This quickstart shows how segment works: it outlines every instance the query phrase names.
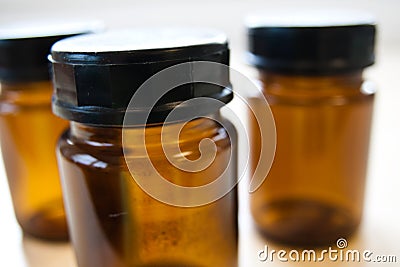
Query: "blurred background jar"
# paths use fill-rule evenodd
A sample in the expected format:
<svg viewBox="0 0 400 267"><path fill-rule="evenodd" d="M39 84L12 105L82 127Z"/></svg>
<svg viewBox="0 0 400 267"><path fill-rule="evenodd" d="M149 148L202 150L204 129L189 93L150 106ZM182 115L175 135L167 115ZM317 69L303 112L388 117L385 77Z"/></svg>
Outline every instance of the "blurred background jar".
<svg viewBox="0 0 400 267"><path fill-rule="evenodd" d="M263 94L268 101L275 120L277 135L277 142L275 158L269 173L261 187L250 196L251 210L255 222L259 230L272 240L291 245L310 246L331 244L338 239L350 236L360 223L362 215L371 123L375 90L371 83L363 80L363 70L374 63L375 23L372 17L359 13L329 15L317 14L276 15L271 17L249 17L247 24L249 62L258 69ZM261 138L254 120L252 125L253 139L252 149L259 152ZM256 155L253 159L253 171L259 160Z"/></svg>
<svg viewBox="0 0 400 267"><path fill-rule="evenodd" d="M236 160L236 133L233 125L219 116L219 109L232 100L233 95L229 80L229 51L226 36L213 30L189 29L138 29L130 31L119 31L89 36L74 37L57 42L52 48L51 59L53 64L55 93L53 100L53 111L59 116L70 121L70 129L63 134L58 143L58 159L72 243L76 252L78 266L83 267L173 266L237 266L238 227L237 223Z"/></svg>
<svg viewBox="0 0 400 267"><path fill-rule="evenodd" d="M52 82L49 73L49 63L47 59L52 44L63 38L79 34L92 32L101 28L100 23L69 23L58 21L25 23L5 25L0 28L0 130L1 149L16 217L24 233L39 238L50 240L68 240L68 233L63 206L55 153L55 145L60 133L67 127L68 122L53 115L51 109Z"/></svg>

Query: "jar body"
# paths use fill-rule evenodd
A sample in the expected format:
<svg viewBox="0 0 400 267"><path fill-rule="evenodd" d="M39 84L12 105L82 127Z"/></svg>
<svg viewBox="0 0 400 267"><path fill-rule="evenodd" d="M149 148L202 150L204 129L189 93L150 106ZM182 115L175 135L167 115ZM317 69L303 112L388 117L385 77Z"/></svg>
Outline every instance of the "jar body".
<svg viewBox="0 0 400 267"><path fill-rule="evenodd" d="M1 149L8 180L16 217L23 231L28 234L36 237L51 240L68 240L68 233L63 205L55 152L57 138L67 127L67 121L61 119L52 114L51 103L52 85L50 81L7 84L1 84L0 110Z"/></svg>
<svg viewBox="0 0 400 267"><path fill-rule="evenodd" d="M184 266L237 266L237 194L235 189L216 201L200 207L178 207L165 204L153 198L143 191L132 177L128 169L123 153L121 128L104 128L72 123L70 129L59 139L58 156L68 220L70 227L71 237L80 267ZM174 157L198 157L198 144L202 138L211 138L217 146L217 153L213 165L198 173L193 173L178 170L165 158L160 141L161 126L146 127L146 146L148 156L159 172L176 184L187 186L201 185L225 167L231 153L235 152L236 143L232 145L224 129L214 122L206 119L198 119L188 123L180 134L179 145L183 152ZM140 142L124 151L131 151L129 156L140 160L147 156L141 153ZM133 139L140 129L133 128L128 130ZM173 126L164 126L164 131L168 132L168 128ZM168 141L163 144L167 146L172 143Z"/></svg>
<svg viewBox="0 0 400 267"><path fill-rule="evenodd" d="M291 245L310 246L333 244L337 239L347 237L355 231L360 222L362 214L370 132L373 107L374 92L363 90L362 72L343 75L311 77L277 75L263 72L261 76L263 92L268 101L275 120L277 135L277 142L275 158L269 174L261 187L251 195L251 209L253 217L260 231L273 240ZM253 124L253 134L258 135L257 130ZM255 142L254 147L260 147Z"/></svg>

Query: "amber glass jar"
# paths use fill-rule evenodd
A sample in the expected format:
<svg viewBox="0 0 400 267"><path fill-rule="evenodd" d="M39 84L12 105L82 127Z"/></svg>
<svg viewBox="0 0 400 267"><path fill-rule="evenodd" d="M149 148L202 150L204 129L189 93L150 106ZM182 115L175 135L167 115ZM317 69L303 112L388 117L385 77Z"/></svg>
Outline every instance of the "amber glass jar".
<svg viewBox="0 0 400 267"><path fill-rule="evenodd" d="M275 158L269 173L261 187L251 195L251 211L256 224L261 232L271 239L285 244L304 246L328 245L340 238L346 238L354 232L359 224L362 216L364 192L374 94L371 84L364 81L362 73L364 68L374 63L374 46L375 26L371 21L357 23L320 24L282 25L262 23L251 24L248 28L250 62L258 68L263 94L268 101L275 120L277 135L277 142ZM260 144L254 141L252 148L256 151ZM253 134L259 134L257 127L253 124ZM254 157L253 167L257 164L258 158ZM253 140L260 140L257 135Z"/></svg>
<svg viewBox="0 0 400 267"><path fill-rule="evenodd" d="M96 25L79 25L71 24L57 23L49 24L9 25L0 29L0 118L1 148L15 212L18 221L24 233L40 238L51 240L68 240L68 234L64 212L55 154L56 141L61 132L66 129L68 122L53 115L51 109L52 84L49 75L49 64L47 58L52 44L63 38L82 33L89 32Z"/></svg>
<svg viewBox="0 0 400 267"><path fill-rule="evenodd" d="M182 105L185 101L201 97L214 99L224 104L232 99L228 75L222 74L219 78L227 87L201 83L191 83L178 86L162 97L164 88L151 87L146 89L146 96L162 96L154 106L146 104L147 99L128 105L133 95L138 93L141 84L157 72L180 63L191 62L173 77L179 79L187 77L191 79L198 74L204 78L216 74L207 69L196 70L194 61L198 60L229 64L229 52L225 36L211 31L196 31L173 29L113 32L63 40L53 46L51 57L53 63L55 88L53 109L56 114L71 121L70 129L63 134L58 144L58 158L70 232L79 267L187 266L237 266L237 189L230 187L222 188L226 192L218 198L195 205L176 204L150 194L135 176L145 177L145 183L152 183L156 177L150 167L144 163L148 158L161 176L172 183L189 189L183 196L162 187L155 188L157 192L165 192L169 198L191 201L196 196L189 190L213 182L228 168L225 177L234 187L236 178L236 139L233 126L219 116L219 107ZM170 148L179 147L179 151L171 155L178 163L187 159L196 160L201 156L200 149L203 140L211 140L216 152L213 162L207 167L195 172L177 168L165 155ZM172 109L183 109L183 116L163 124ZM149 117L145 124L139 122L137 118L149 111ZM190 113L199 117L188 120L184 117ZM171 80L163 80L161 87L171 84ZM233 161L233 165L228 166L228 161ZM140 142L144 134L145 143Z"/></svg>

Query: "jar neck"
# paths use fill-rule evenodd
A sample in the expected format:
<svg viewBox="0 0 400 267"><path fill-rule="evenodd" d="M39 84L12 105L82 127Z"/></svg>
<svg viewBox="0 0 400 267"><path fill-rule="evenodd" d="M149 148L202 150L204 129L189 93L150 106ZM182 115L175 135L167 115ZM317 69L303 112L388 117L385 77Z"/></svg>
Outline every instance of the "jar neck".
<svg viewBox="0 0 400 267"><path fill-rule="evenodd" d="M213 119L207 118L199 118L188 122L182 121L166 124L157 124L133 127L128 127L116 126L112 127L91 125L74 122L70 122L70 135L74 142L84 142L94 146L99 145L122 146L122 135L129 138L131 143L135 143L135 140L140 141L144 133L147 143L152 144L152 143L156 144L160 143L162 133L168 140L168 136L175 137L178 130L179 132L179 142L186 142L182 137L190 139L194 134L196 137L206 136L218 130L216 126L218 125L214 119L219 120L220 116L219 112L211 116Z"/></svg>
<svg viewBox="0 0 400 267"><path fill-rule="evenodd" d="M7 82L0 82L0 105L0 109L5 109L9 110L13 106L25 107L38 106L43 106L50 107L53 90L52 82L48 80L43 81L25 82L15 82L11 83ZM4 107L4 105L8 105L11 107Z"/></svg>
<svg viewBox="0 0 400 267"><path fill-rule="evenodd" d="M326 75L290 75L263 70L259 70L259 78L262 82L264 88L289 88L299 90L305 90L309 89L314 90L319 90L344 88L349 89L359 89L363 82L363 70L356 71L342 74Z"/></svg>
<svg viewBox="0 0 400 267"><path fill-rule="evenodd" d="M53 91L53 86L51 80L46 80L42 81L20 82L0 82L0 94L3 98L6 97L21 102L27 102L32 101L32 97L38 98L37 100L43 99L45 103L49 101L49 96L51 100L51 95Z"/></svg>
<svg viewBox="0 0 400 267"><path fill-rule="evenodd" d="M50 90L52 90L53 86L51 80L41 80L39 81L29 81L13 82L1 81L0 84L2 93L4 91L12 91L41 90L45 89Z"/></svg>

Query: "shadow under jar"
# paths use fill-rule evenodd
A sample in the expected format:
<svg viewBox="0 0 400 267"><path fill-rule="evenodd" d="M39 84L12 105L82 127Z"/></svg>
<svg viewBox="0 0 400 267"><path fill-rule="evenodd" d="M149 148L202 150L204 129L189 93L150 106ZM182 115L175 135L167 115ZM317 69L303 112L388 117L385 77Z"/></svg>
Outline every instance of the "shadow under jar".
<svg viewBox="0 0 400 267"><path fill-rule="evenodd" d="M275 158L269 174L261 187L251 195L251 211L257 227L268 238L288 245L305 246L330 245L340 238L347 238L357 229L362 217L366 171L375 88L363 80L362 73L364 68L374 63L374 47L375 25L369 21L357 21L349 24L328 24L324 26L311 24L293 25L273 25L258 23L252 24L248 28L250 62L258 68L262 91L269 104L275 120L277 135L277 142ZM255 151L259 150L261 137L257 125L253 119L252 128L255 142L252 144ZM253 168L258 164L258 156L253 158Z"/></svg>
<svg viewBox="0 0 400 267"><path fill-rule="evenodd" d="M59 136L68 126L68 122L55 116L51 110L51 97L53 90L52 84L49 74L49 63L47 59L51 46L58 40L75 35L90 32L95 28L95 24L71 24L48 22L46 23L9 25L0 27L0 135L2 154L6 171L16 217L24 233L39 238L49 240L68 240L68 234L57 167L55 151L56 143Z"/></svg>
<svg viewBox="0 0 400 267"><path fill-rule="evenodd" d="M237 212L236 173L236 134L233 126L219 116L219 108L233 98L226 72L219 77L227 87L192 83L175 87L165 95L164 88L148 87L145 96L163 96L150 113L152 106L147 106L148 98L128 106L131 97L138 91L141 84L157 72L180 63L201 60L229 65L229 52L225 36L211 31L191 31L175 29L159 30L140 30L109 33L65 40L58 43L52 49L55 89L53 108L56 114L71 121L69 130L61 136L58 146L58 159L72 241L79 267L187 266L237 266ZM209 200L202 203L190 189L211 183L222 175L227 182L223 188L213 188L224 193L219 198L212 198L213 192L208 191L199 196ZM157 198L144 189L147 183L151 183L160 178L155 171L159 173L162 179L189 189L181 194L161 186L152 187L155 191L164 193L167 199ZM187 160L194 161L203 156L207 158L214 156L212 163L205 168L197 166L197 171L186 171L173 164ZM222 104L217 107L177 105L200 96L219 100ZM215 73L205 69L198 74L192 63L181 68L177 76L192 79L198 75L205 77ZM180 117L164 123L172 108L183 109ZM144 124L138 120L148 111L149 115ZM73 97L65 93L70 89ZM187 120L192 114L195 118ZM73 66L78 64L82 69Z"/></svg>

